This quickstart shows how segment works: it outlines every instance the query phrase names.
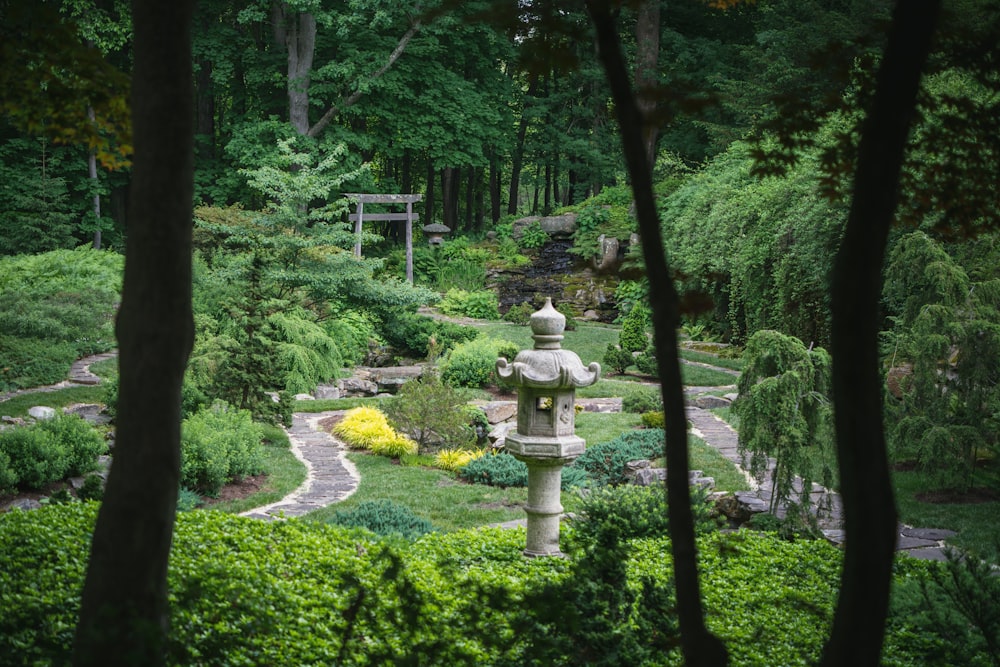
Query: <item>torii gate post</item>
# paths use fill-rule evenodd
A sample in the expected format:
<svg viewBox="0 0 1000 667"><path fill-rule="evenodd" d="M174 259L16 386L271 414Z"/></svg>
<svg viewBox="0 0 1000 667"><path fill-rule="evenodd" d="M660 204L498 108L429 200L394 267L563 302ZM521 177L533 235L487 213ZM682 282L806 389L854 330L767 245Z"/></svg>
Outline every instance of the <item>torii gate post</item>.
<svg viewBox="0 0 1000 667"><path fill-rule="evenodd" d="M406 213L379 213L371 214L366 218L371 221L405 221L406 263L406 278L408 282L413 283L413 252L412 245L413 203L423 200L421 194L374 194L348 193L344 196L357 201L357 213L349 215L349 219L355 222L354 230L356 238L354 250L354 255L361 258L361 238L363 221L365 217L363 211L365 203L388 204L406 204Z"/></svg>

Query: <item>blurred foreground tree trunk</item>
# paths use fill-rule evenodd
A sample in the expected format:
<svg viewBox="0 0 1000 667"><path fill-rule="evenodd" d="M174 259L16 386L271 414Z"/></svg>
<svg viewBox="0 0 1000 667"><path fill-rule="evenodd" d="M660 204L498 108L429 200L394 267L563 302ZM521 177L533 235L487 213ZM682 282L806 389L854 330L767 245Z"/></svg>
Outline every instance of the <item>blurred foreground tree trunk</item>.
<svg viewBox="0 0 1000 667"><path fill-rule="evenodd" d="M919 85L939 13L940 0L898 0L894 13L885 52L878 75L874 99L867 113L858 150L851 207L844 237L835 262L832 289L832 380L835 411L836 440L846 532L846 548L839 596L832 631L824 650L822 665L859 667L879 665L884 636L895 547L898 535L895 502L889 469L882 415L883 398L878 345L883 266L889 230L897 210L900 177L907 139L915 111Z"/></svg>
<svg viewBox="0 0 1000 667"><path fill-rule="evenodd" d="M191 302L191 241L193 181L193 90L190 29L194 1L134 0L135 65L132 90L132 112L135 149L122 303L117 322L120 374L120 393L114 461L93 538L74 647L74 665L165 665L168 614L166 581L179 483L180 390L193 338Z"/></svg>
<svg viewBox="0 0 1000 667"><path fill-rule="evenodd" d="M677 329L680 323L680 303L664 253L659 219L654 200L651 165L647 151L647 136L639 101L631 86L620 42L616 17L609 0L587 0L587 7L596 31L598 54L609 81L620 128L623 149L632 186L650 292L656 357L658 361L664 407L666 441L668 514L674 566L678 618L681 632L681 645L686 665L690 667L721 667L729 663L726 648L705 626L697 567L695 533L690 501L687 421L677 345Z"/></svg>

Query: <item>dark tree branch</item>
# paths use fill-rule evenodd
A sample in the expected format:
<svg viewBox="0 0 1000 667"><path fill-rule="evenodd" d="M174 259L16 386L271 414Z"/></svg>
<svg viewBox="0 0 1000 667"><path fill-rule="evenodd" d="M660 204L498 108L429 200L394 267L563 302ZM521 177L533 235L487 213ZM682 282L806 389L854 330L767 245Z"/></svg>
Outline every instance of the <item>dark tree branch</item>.
<svg viewBox="0 0 1000 667"><path fill-rule="evenodd" d="M360 86L338 105L331 106L317 122L305 133L310 137L316 138L334 118L344 109L354 105L361 99L365 92ZM385 74L401 56L412 37L421 29L421 23L417 20L400 39L397 45L391 53L385 64L369 76L367 80L369 84L375 81Z"/></svg>
<svg viewBox="0 0 1000 667"><path fill-rule="evenodd" d="M897 531L897 515L888 464L882 418L882 394L878 352L879 312L883 265L889 229L897 207L901 167L921 77L939 12L940 0L899 0L896 6L874 98L863 127L854 182L854 191L845 234L835 262L832 291L832 319L833 385L837 447L847 538L839 598L831 635L825 647L822 665L859 667L879 665L885 625Z"/></svg>
<svg viewBox="0 0 1000 667"><path fill-rule="evenodd" d="M708 631L704 623L697 566L694 525L690 504L689 469L685 404L677 350L677 328L679 324L679 300L663 250L663 243L653 193L651 169L647 157L643 129L643 118L630 83L618 36L617 23L607 0L587 0L587 7L596 31L598 53L610 85L620 126L623 149L632 185L650 290L655 350L659 365L665 416L668 508L682 648L686 664L690 666L720 667L728 664L728 654L722 642Z"/></svg>

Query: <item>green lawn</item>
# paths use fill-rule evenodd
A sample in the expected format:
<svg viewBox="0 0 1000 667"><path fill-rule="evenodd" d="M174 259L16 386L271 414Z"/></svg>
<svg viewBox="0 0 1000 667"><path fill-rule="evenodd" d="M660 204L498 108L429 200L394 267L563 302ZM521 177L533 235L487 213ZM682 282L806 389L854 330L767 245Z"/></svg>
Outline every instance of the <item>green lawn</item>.
<svg viewBox="0 0 1000 667"><path fill-rule="evenodd" d="M351 453L348 458L357 466L361 479L358 490L350 497L336 504L306 515L306 519L323 522L339 510L350 510L363 501L386 499L407 507L416 514L432 522L437 529L448 532L524 518L523 507L527 499L527 490L523 488L504 489L458 481L452 473L428 467L400 465L387 458L363 453ZM575 504L571 494L562 494L569 497L562 504Z"/></svg>
<svg viewBox="0 0 1000 667"><path fill-rule="evenodd" d="M19 395L0 403L0 414L13 417L26 417L29 409L34 406L46 406L58 409L76 403L104 403L104 389L98 386L86 385L80 385L47 392L39 392Z"/></svg>

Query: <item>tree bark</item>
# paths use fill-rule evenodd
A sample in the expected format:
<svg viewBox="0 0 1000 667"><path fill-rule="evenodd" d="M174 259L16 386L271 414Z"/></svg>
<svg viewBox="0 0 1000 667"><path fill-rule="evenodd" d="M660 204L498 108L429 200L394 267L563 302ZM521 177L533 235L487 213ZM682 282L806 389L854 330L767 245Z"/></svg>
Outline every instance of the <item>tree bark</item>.
<svg viewBox="0 0 1000 667"><path fill-rule="evenodd" d="M132 7L134 27L134 70L132 96L134 155L123 298L117 322L120 372L120 389L115 457L95 529L74 646L74 665L164 665L168 622L167 573L179 482L181 385L193 339L191 303L191 238L193 183L193 83L191 65L192 1L135 0Z"/></svg>
<svg viewBox="0 0 1000 667"><path fill-rule="evenodd" d="M490 207L491 220L494 224L500 220L502 208L501 193L501 176L499 164L499 158L494 154L490 158L489 173Z"/></svg>
<svg viewBox="0 0 1000 667"><path fill-rule="evenodd" d="M276 41L286 49L287 61L287 87L289 118L291 125L300 135L309 134L309 93L310 79L314 56L317 27L315 18L312 14L303 12L290 12L285 2L275 2L272 9Z"/></svg>
<svg viewBox="0 0 1000 667"><path fill-rule="evenodd" d="M101 219L101 199L99 189L96 154L96 149L92 148L88 151L88 177L93 188L92 205L92 210L94 214L95 222L92 245L93 249L100 250L102 246ZM92 106L88 106L87 113L89 119L92 123L95 122L95 113Z"/></svg>
<svg viewBox="0 0 1000 667"><path fill-rule="evenodd" d="M940 8L940 0L899 0L895 8L886 51L878 75L875 96L862 129L852 201L845 233L834 267L832 294L832 375L838 460L847 540L839 596L831 634L825 646L821 665L878 666L883 642L897 532L897 518L882 421L883 400L879 370L878 335L880 327L879 306L882 289L882 272L888 235L898 201L900 171L921 77Z"/></svg>
<svg viewBox="0 0 1000 667"><path fill-rule="evenodd" d="M617 22L609 7L609 0L587 0L587 7L596 31L598 55L608 78L620 127L623 149L632 186L650 289L655 350L659 365L666 428L665 451L667 462L667 499L682 650L688 667L720 667L729 663L725 645L705 627L697 568L694 523L690 505L689 470L685 406L677 347L677 328L679 324L679 299L667 266L653 192L651 170L647 161L639 108L631 87L617 32Z"/></svg>
<svg viewBox="0 0 1000 667"><path fill-rule="evenodd" d="M536 95L538 80L538 74L531 73L527 92L522 107L522 113L519 122L516 141L511 163L511 174L508 198L508 206L507 213L513 215L517 213L518 203L520 178L523 161L524 146L528 123L528 119L524 109L530 99Z"/></svg>
<svg viewBox="0 0 1000 667"><path fill-rule="evenodd" d="M656 107L654 89L658 82L657 68L660 43L660 0L645 0L639 5L636 28L636 40L637 44L635 81L637 90L637 102L643 121L643 138L648 161L651 169L655 164L658 125L653 117Z"/></svg>

